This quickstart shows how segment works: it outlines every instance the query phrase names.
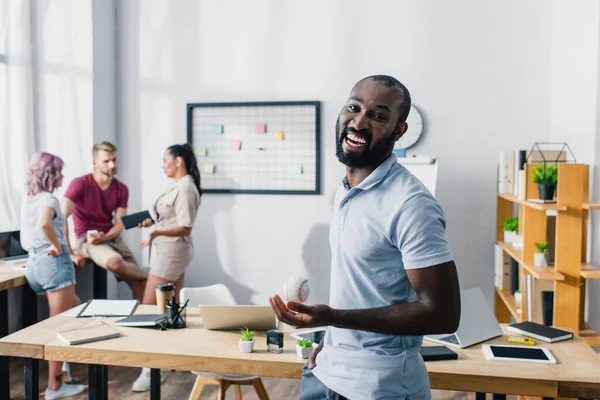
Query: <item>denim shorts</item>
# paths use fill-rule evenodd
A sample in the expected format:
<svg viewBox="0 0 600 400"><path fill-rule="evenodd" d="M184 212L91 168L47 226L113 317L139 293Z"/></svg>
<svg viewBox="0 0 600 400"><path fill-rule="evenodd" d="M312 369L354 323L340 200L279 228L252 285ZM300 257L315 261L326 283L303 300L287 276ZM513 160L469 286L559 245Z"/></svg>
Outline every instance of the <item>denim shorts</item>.
<svg viewBox="0 0 600 400"><path fill-rule="evenodd" d="M29 257L26 270L26 278L30 286L35 293L39 295L58 290L76 284L75 271L74 265L71 260L67 246L63 245L61 254L57 256L48 255L45 250L50 246L48 245L32 249L29 253Z"/></svg>

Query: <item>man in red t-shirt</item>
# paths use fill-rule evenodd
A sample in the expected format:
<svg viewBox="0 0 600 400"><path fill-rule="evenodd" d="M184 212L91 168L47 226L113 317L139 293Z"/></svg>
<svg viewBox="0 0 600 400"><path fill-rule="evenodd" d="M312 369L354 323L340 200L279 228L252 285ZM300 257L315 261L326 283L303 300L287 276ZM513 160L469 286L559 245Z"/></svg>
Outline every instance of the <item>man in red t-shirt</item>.
<svg viewBox="0 0 600 400"><path fill-rule="evenodd" d="M70 184L61 203L61 208L66 218L73 215L76 244L73 249L69 246L73 262L78 266L82 266L84 257L88 257L96 264L113 272L117 278L125 281L133 291L134 298L141 300L148 274L138 267L135 257L121 237L121 233L123 229L121 217L127 214L128 192L127 186L114 177L117 171L116 146L108 142L100 142L95 145L93 149L94 172L74 179ZM65 235L68 244L68 221L65 228Z"/></svg>

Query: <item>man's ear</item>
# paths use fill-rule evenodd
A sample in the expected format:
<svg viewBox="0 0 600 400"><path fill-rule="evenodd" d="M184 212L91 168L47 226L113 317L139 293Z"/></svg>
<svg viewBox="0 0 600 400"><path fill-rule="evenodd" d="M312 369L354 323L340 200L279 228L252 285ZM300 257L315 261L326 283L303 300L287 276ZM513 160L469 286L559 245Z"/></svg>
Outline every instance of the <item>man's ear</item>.
<svg viewBox="0 0 600 400"><path fill-rule="evenodd" d="M408 125L405 121L398 126L398 130L395 132L394 137L394 141L398 141L405 133L407 131Z"/></svg>

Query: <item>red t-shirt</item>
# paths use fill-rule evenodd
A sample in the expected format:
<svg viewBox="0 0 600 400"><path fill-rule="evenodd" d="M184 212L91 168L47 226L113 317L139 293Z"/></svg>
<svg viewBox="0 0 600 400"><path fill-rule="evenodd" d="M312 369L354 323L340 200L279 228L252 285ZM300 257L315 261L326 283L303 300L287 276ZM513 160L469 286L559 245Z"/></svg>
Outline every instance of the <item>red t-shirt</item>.
<svg viewBox="0 0 600 400"><path fill-rule="evenodd" d="M88 174L74 179L70 184L65 194L65 196L75 203L75 208L73 212L73 217L75 233L77 238L84 236L88 230L97 230L104 233L108 232L113 225L113 212L118 208L127 208L128 200L128 187L114 177L106 190L102 190L95 181L92 174Z"/></svg>

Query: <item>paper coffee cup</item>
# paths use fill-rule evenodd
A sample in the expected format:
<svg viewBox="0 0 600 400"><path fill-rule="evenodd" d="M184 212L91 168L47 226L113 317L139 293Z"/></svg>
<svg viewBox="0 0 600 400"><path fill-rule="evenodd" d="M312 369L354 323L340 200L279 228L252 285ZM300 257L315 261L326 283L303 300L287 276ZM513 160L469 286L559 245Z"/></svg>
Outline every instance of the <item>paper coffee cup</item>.
<svg viewBox="0 0 600 400"><path fill-rule="evenodd" d="M162 314L167 312L167 302L172 300L175 290L175 286L170 283L165 284L161 284L157 285L155 289L156 293L157 307L157 313Z"/></svg>

